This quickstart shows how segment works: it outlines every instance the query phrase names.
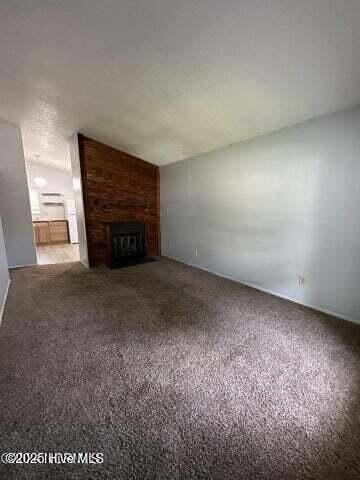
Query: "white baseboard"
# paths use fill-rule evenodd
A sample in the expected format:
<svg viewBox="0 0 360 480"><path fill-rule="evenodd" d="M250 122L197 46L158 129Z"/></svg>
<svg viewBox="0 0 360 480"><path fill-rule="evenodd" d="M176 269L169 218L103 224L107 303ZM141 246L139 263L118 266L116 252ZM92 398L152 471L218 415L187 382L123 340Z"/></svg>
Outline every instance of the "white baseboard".
<svg viewBox="0 0 360 480"><path fill-rule="evenodd" d="M11 281L9 278L5 293L4 297L0 310L0 326L1 324L1 323L4 311L7 298L9 290L10 282Z"/></svg>
<svg viewBox="0 0 360 480"><path fill-rule="evenodd" d="M36 266L39 264L27 264L23 265L19 265L9 266L8 267L9 270L13 269L22 268L34 266Z"/></svg>
<svg viewBox="0 0 360 480"><path fill-rule="evenodd" d="M319 307L318 306L302 302L295 298L287 296L275 291L268 289L262 287L258 285L240 280L234 277L217 272L207 268L186 262L178 258L167 255L162 255L165 257L207 272L215 275L241 284L272 295L281 298L298 304L329 315L338 318L349 321L356 324L360 324L360 319L357 319Z"/></svg>

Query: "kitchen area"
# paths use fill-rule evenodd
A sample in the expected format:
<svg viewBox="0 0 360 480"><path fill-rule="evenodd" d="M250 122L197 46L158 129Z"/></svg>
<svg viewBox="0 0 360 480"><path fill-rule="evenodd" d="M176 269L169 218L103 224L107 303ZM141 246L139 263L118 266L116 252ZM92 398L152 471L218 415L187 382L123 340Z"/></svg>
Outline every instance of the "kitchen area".
<svg viewBox="0 0 360 480"><path fill-rule="evenodd" d="M79 254L77 224L71 171L40 163L36 157L35 161L27 161L26 164L34 235L38 264L48 264L63 263L79 261Z"/></svg>

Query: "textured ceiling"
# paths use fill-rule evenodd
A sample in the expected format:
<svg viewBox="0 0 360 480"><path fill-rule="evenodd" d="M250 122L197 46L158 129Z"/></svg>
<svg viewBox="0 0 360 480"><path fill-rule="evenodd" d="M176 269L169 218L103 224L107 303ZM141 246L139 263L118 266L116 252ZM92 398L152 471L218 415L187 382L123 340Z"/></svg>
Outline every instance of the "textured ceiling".
<svg viewBox="0 0 360 480"><path fill-rule="evenodd" d="M163 164L191 156L360 103L360 0L228 0L66 0L60 1L38 0L0 0L0 118L22 126L26 158L32 159L34 154L40 155L40 161L64 167L68 161L66 140L75 130L156 163Z"/></svg>

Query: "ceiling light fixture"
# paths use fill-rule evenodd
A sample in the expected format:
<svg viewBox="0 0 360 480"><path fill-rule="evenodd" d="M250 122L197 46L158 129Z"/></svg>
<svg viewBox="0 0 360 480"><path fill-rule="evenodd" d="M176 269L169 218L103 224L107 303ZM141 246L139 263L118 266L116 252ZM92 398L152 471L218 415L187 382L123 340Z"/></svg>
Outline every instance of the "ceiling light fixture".
<svg viewBox="0 0 360 480"><path fill-rule="evenodd" d="M46 185L47 183L46 179L44 177L40 177L38 176L34 178L34 182L37 186L41 187Z"/></svg>
<svg viewBox="0 0 360 480"><path fill-rule="evenodd" d="M47 180L43 177L39 175L38 175L34 178L34 182L38 187L42 187L46 185L47 184ZM39 155L34 154L35 160L36 161L34 162L39 163Z"/></svg>

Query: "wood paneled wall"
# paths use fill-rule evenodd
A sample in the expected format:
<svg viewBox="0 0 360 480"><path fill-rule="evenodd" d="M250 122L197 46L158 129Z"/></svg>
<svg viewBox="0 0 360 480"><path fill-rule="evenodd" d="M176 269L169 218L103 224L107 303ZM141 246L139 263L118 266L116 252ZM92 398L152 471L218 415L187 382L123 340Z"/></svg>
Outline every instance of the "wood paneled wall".
<svg viewBox="0 0 360 480"><path fill-rule="evenodd" d="M79 134L79 150L82 178L89 261L90 266L99 266L107 263L107 249L106 222L129 221L138 221L146 224L146 242L147 254L151 256L160 255L160 196L159 167Z"/></svg>

